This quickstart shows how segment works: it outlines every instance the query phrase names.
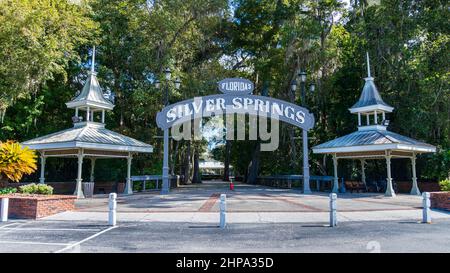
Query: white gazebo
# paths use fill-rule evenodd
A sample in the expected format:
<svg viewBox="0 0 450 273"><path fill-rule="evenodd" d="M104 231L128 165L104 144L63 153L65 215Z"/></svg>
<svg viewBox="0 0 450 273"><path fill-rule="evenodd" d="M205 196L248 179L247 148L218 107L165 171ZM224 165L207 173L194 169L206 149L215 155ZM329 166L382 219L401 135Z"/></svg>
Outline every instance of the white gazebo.
<svg viewBox="0 0 450 273"><path fill-rule="evenodd" d="M361 169L362 181L365 185L365 170L366 160L373 159L385 159L387 168L387 184L385 196L394 197L395 193L393 188L391 172L391 159L396 158L410 158L412 166L412 188L410 193L414 195L420 195L416 174L416 154L436 152L436 147L431 145L387 130L389 123L385 116L386 113L390 113L395 109L383 101L375 85L374 80L370 73L370 68L369 57L367 53L367 64L368 76L365 80L365 84L358 102L349 109L351 113L358 115L358 130L352 133L327 142L323 143L312 148L314 153L321 154L330 154L333 156L334 170L334 182L332 192L338 192L338 176L337 171L338 159L359 159L361 163ZM365 116L366 124L363 126L362 116Z"/></svg>
<svg viewBox="0 0 450 273"><path fill-rule="evenodd" d="M40 183L46 183L44 178L46 157L73 157L78 159L78 169L76 181L76 188L74 193L79 199L84 197L82 186L82 166L84 158L89 158L91 162L90 182L94 182L94 176L95 160L101 158L127 158L127 175L125 191L126 194L132 194L131 171L131 164L133 156L138 153L149 153L153 152L153 147L145 143L109 130L105 128L105 111L109 111L113 109L114 105L107 95L103 94L102 90L97 79L94 68L95 58L95 46L93 52L91 70L88 75L86 82L80 94L74 99L66 104L68 108L75 109L75 115L73 118L74 126L71 128L23 142L22 145L27 146L31 149L36 150L40 153ZM80 111L85 112L85 121L83 121L83 117L79 115ZM96 121L96 114L100 114Z"/></svg>

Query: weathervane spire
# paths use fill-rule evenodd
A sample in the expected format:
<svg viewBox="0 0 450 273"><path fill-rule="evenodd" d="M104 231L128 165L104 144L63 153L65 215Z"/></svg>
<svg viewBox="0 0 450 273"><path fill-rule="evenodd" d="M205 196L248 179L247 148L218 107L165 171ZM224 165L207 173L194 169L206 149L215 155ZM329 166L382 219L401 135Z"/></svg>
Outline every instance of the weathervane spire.
<svg viewBox="0 0 450 273"><path fill-rule="evenodd" d="M96 53L95 48L95 46L93 46L92 57L91 69L91 73L94 73L95 71L95 53L96 55L95 51Z"/></svg>
<svg viewBox="0 0 450 273"><path fill-rule="evenodd" d="M367 69L368 77L371 77L370 64L369 54L367 50L366 55Z"/></svg>

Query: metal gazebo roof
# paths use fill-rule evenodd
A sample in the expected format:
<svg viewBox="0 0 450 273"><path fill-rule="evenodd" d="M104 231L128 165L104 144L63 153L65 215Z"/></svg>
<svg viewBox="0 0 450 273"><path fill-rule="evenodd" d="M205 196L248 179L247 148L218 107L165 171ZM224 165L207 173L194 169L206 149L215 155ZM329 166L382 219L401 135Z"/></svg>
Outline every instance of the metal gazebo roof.
<svg viewBox="0 0 450 273"><path fill-rule="evenodd" d="M23 142L22 144L27 146L32 149L39 150L67 149L74 148L84 148L109 151L132 152L136 152L149 153L153 152L153 147L150 145L127 136L105 129L104 124L92 122L82 122L80 123L76 123L73 128L68 129Z"/></svg>

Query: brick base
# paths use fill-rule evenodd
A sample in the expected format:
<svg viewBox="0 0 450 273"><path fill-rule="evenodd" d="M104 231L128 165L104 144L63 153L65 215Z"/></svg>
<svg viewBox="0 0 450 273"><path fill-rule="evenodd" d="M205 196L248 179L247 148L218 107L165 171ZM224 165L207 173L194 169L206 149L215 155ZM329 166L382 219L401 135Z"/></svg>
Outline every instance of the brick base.
<svg viewBox="0 0 450 273"><path fill-rule="evenodd" d="M431 192L430 194L431 208L440 209L448 211L450 211L450 192Z"/></svg>
<svg viewBox="0 0 450 273"><path fill-rule="evenodd" d="M2 198L9 197L9 217L13 218L36 219L48 216L66 211L75 210L75 204L76 196L55 195L45 196L19 196L15 195L13 196L0 196L0 200Z"/></svg>

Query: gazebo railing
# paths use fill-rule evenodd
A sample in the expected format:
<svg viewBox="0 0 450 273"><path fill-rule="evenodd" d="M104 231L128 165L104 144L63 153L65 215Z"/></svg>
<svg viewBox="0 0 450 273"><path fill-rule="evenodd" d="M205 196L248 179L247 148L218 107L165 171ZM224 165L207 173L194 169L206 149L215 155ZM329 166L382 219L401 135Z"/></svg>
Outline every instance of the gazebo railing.
<svg viewBox="0 0 450 273"><path fill-rule="evenodd" d="M134 183L136 182L140 182L142 186L142 190L140 191L153 191L160 190L162 185L162 175L143 175L139 176L131 176L131 187L133 188ZM184 176L174 175L170 175L169 178L170 184L175 187L176 187L177 187L180 180ZM155 181L155 188L147 188L145 183L149 181ZM175 182L171 181L175 179ZM175 185L175 184L172 183L176 183L176 186Z"/></svg>
<svg viewBox="0 0 450 273"><path fill-rule="evenodd" d="M135 182L141 182L142 184L142 191L158 190L160 188L159 184L160 180L162 184L162 175L143 175L141 176L131 176L132 188L133 188ZM146 182L148 181L155 181L155 185L156 187L152 189L147 189L146 186Z"/></svg>

